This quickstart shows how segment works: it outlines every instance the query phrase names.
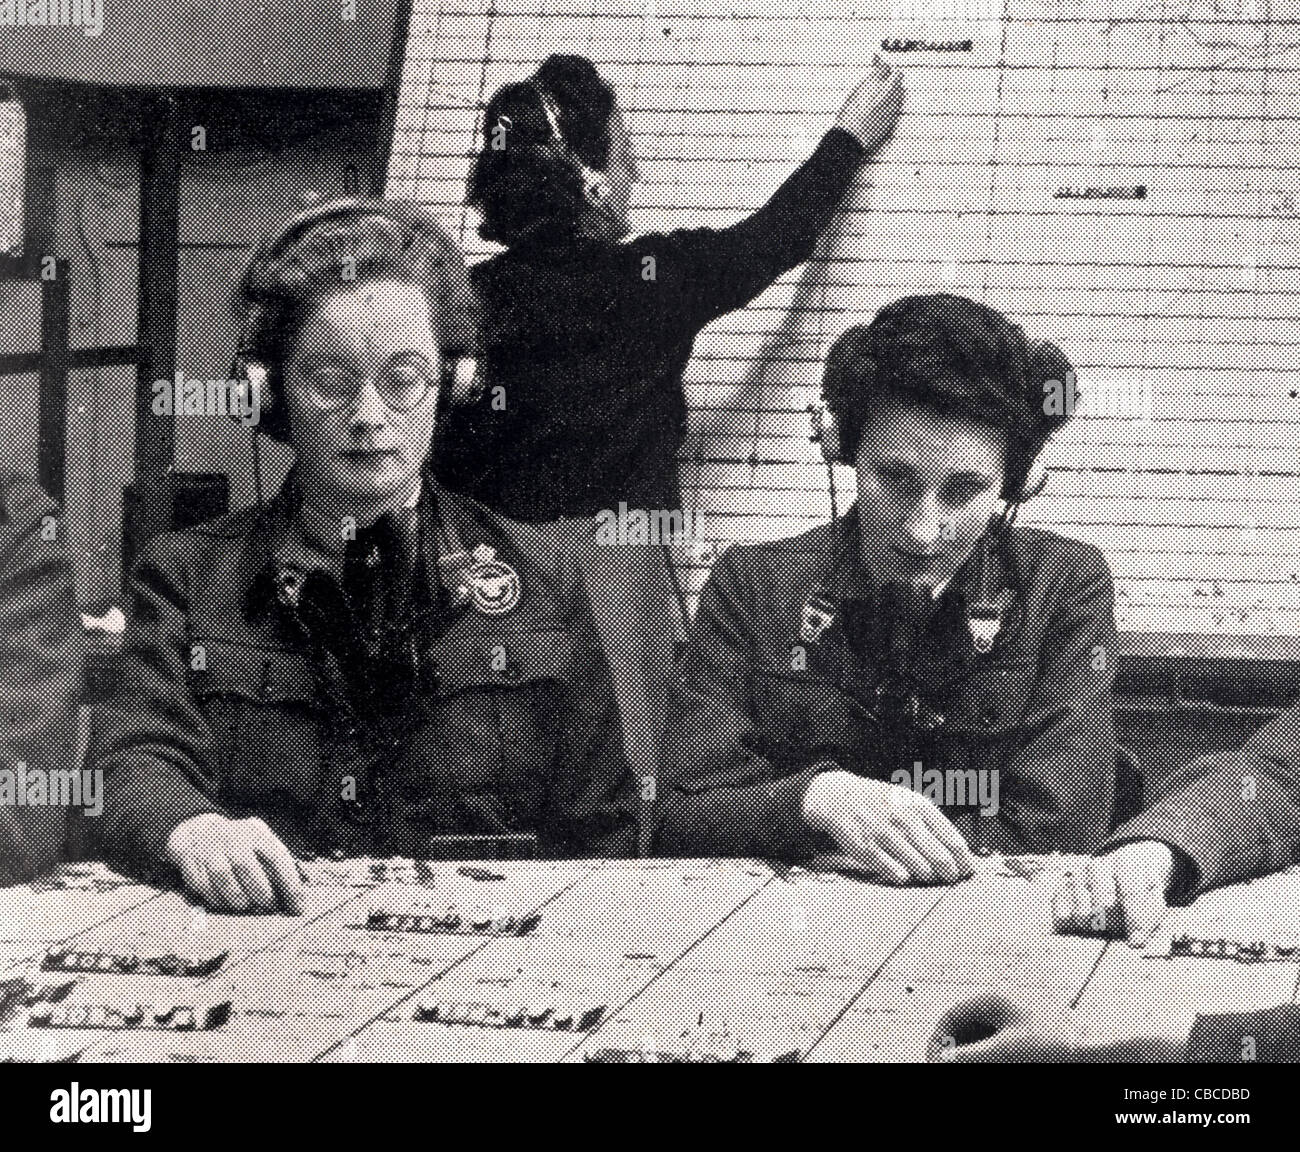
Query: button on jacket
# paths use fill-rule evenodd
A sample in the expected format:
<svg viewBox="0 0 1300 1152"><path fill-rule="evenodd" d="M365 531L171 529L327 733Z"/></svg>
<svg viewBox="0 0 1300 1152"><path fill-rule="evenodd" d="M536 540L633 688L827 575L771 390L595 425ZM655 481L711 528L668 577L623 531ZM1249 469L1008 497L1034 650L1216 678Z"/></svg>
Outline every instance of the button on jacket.
<svg viewBox="0 0 1300 1152"><path fill-rule="evenodd" d="M973 848L999 851L1089 849L1108 832L1114 809L1116 757L1112 699L1114 626L1113 583L1102 555L1092 547L1037 530L1014 527L977 550L949 584L901 657L889 657L894 622L877 611L861 565L856 507L843 518L793 539L731 549L718 561L705 588L670 715L666 774L656 842L668 853L801 857L832 846L805 829L800 810L806 787L819 772L836 767L888 782L900 768L941 806ZM988 653L976 652L966 610L987 597L1003 602L1003 625ZM978 781L985 770L997 772L997 803L978 803ZM984 775L987 802L993 777Z"/></svg>
<svg viewBox="0 0 1300 1152"><path fill-rule="evenodd" d="M260 518L254 509L151 542L134 575L134 612L127 638L125 675L98 726L97 763L106 769L104 825L112 855L148 865L159 863L173 828L205 811L264 818L296 855L432 854L432 835L535 834L543 855L629 854L635 842L635 790L625 764L618 713L590 614L583 575L547 535L548 528L508 522L473 502L425 485L438 531L425 541L427 571L447 584L447 596L410 657L419 677L404 706L395 683L370 683L366 693L380 708L356 708L357 664L313 643L283 586L341 581L343 560L323 549L293 510L290 482ZM370 636L355 635L342 651L365 654Z"/></svg>
<svg viewBox="0 0 1300 1152"><path fill-rule="evenodd" d="M0 769L14 774L14 795L0 798L0 883L27 878L56 861L63 850L67 829L67 811L58 805L30 804L32 773L43 774L46 799L57 774L77 770L73 758L77 711L82 690L84 640L57 506L34 482L17 476L0 476ZM58 782L60 796L68 795L64 781Z"/></svg>

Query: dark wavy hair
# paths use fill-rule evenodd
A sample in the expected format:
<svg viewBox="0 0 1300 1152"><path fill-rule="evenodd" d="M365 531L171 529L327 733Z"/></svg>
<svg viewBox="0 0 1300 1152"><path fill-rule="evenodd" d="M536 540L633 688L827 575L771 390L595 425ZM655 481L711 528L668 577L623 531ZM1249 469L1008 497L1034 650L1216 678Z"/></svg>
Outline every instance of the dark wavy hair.
<svg viewBox="0 0 1300 1152"><path fill-rule="evenodd" d="M475 355L479 311L461 252L432 215L419 206L397 202L345 199L329 202L290 219L256 251L238 287L238 303L245 315L236 362L257 361L267 370L266 387L271 394L260 424L263 433L277 439L288 439L288 428L281 379L282 368L308 308L329 296L362 283L389 279L419 286L427 293L445 372L456 358Z"/></svg>
<svg viewBox="0 0 1300 1152"><path fill-rule="evenodd" d="M1031 341L1020 326L986 305L950 294L908 296L884 307L868 325L857 325L844 332L828 351L823 378L823 395L838 424L841 463L856 462L863 425L871 410L885 396L923 405L945 414L959 413L978 423L1004 431L1007 441L1003 498L1017 503L1035 494L1024 490L1030 469L1051 434L1068 421L1078 401L1074 371L1064 353L1054 343ZM1053 382L1061 389L1062 404L1048 404Z"/></svg>
<svg viewBox="0 0 1300 1152"><path fill-rule="evenodd" d="M483 148L474 159L468 179L467 203L483 215L479 233L484 239L510 246L540 234L564 236L576 232L585 209L581 165L604 172L609 162L610 143L609 124L617 103L614 91L588 59L575 55L551 55L528 80L505 85L493 95L486 106L483 123ZM543 100L544 92L552 103L562 139L555 138Z"/></svg>

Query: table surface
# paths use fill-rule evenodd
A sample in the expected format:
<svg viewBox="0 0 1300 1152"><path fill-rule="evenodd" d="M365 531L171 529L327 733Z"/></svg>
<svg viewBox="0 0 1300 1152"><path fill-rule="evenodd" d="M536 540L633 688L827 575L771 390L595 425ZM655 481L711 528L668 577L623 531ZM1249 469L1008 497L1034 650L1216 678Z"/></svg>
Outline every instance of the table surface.
<svg viewBox="0 0 1300 1152"><path fill-rule="evenodd" d="M1152 958L1119 942L1053 933L1049 907L1059 874L1049 870L1029 880L992 866L956 886L893 889L832 873L777 869L759 860L631 860L625 861L485 862L505 880L467 878L456 863L434 865L428 895L433 902L535 909L542 919L531 935L484 937L378 932L360 927L373 892L368 886L310 886L303 917L215 915L198 911L178 894L132 884L101 892L22 886L0 889L0 967L39 959L53 942L131 951L177 940L232 949L225 967L203 982L148 976L83 975L81 989L128 990L143 1003L166 1003L178 985L215 993L233 989L235 1013L221 1028L207 1032L44 1030L42 1037L81 1050L82 1061L579 1061L593 1049L661 1043L700 1021L727 1028L761 1060L795 1050L807 1061L921 1061L936 1019L953 1002L980 991L997 991L1038 1005L1126 1017L1135 1030L1190 1010L1243 1010L1293 1001L1300 986L1300 963L1245 964L1218 958ZM415 1004L436 989L463 1001L482 991L540 987L610 1005L604 1024L590 1033L457 1026L415 1020ZM1300 875L1286 873L1208 895L1181 915L1251 934L1300 929ZM0 1032L0 1059L39 1038L13 1024Z"/></svg>

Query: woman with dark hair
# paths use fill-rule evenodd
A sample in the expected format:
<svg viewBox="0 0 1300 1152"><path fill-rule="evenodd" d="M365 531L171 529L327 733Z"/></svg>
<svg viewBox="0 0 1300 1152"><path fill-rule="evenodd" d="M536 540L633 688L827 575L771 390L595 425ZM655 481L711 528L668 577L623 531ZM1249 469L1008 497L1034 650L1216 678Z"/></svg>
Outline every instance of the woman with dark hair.
<svg viewBox="0 0 1300 1152"><path fill-rule="evenodd" d="M569 517L583 566L590 568L604 604L598 607L628 729L651 739L629 750L641 771L653 772L679 614L663 549L624 544L602 547L596 529L625 508L668 517L682 506L677 456L687 425L682 376L698 334L709 322L744 305L809 256L859 170L891 133L903 102L900 78L878 59L816 149L761 209L732 227L629 236L629 198L639 170L616 95L586 58L553 55L528 80L503 86L485 107L483 145L470 174L468 201L482 213L481 235L507 248L472 271L484 309L481 398L450 413L437 463L442 481L517 519L546 522Z"/></svg>
<svg viewBox="0 0 1300 1152"><path fill-rule="evenodd" d="M630 508L665 509L681 506L676 455L686 422L682 375L698 333L710 321L745 304L809 255L859 169L890 135L902 104L900 78L881 62L850 98L814 153L758 212L730 228L643 235L628 241L630 196L639 174L630 137L615 94L588 59L553 55L526 81L506 85L489 100L484 116L484 144L471 169L467 201L482 214L481 235L507 248L472 271L485 308L482 341L484 395L478 404L453 412L442 430L449 447L439 456L439 473L449 484L518 519L535 521L596 514L625 500Z"/></svg>
<svg viewBox="0 0 1300 1152"><path fill-rule="evenodd" d="M952 882L971 872L973 852L1091 849L1106 835L1113 817L1116 767L1112 704L1114 622L1112 579L1101 553L1087 545L1012 523L1042 445L1074 408L1074 373L1055 345L1030 342L1020 327L984 305L954 295L908 297L888 306L867 326L845 331L828 353L823 388L838 431L823 442L830 459L856 467L858 501L844 517L794 539L731 549L717 562L704 592L670 719L660 845L672 853L812 857L824 853L889 882Z"/></svg>
<svg viewBox="0 0 1300 1152"><path fill-rule="evenodd" d="M291 219L255 256L241 290L245 319L236 367L263 432L292 446L297 461L285 485L272 499L212 523L154 539L137 565L125 673L98 729L97 761L106 771L105 829L111 850L138 869L168 864L193 894L221 911L300 909L302 895L295 857L392 855L440 859L526 853L623 855L633 848L635 811L615 704L582 580L544 528L510 521L467 498L442 492L429 476L429 448L470 310L459 253L434 223L404 206L346 199Z"/></svg>

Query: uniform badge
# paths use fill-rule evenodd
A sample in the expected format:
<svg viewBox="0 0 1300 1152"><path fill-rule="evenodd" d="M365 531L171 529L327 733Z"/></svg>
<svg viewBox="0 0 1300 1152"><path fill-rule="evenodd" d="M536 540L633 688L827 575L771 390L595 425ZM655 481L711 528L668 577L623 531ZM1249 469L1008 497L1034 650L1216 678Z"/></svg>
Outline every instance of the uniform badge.
<svg viewBox="0 0 1300 1152"><path fill-rule="evenodd" d="M804 643L818 643L827 628L835 621L835 605L822 592L814 592L805 601L802 610L800 637Z"/></svg>
<svg viewBox="0 0 1300 1152"><path fill-rule="evenodd" d="M280 604L288 608L295 609L299 607L302 589L305 582L305 575L301 570L290 568L281 568L276 571L275 579L276 595Z"/></svg>
<svg viewBox="0 0 1300 1152"><path fill-rule="evenodd" d="M975 652L982 655L991 652L997 636L1001 629L1001 615L989 605L974 605L967 617L967 624Z"/></svg>
<svg viewBox="0 0 1300 1152"><path fill-rule="evenodd" d="M520 577L514 568L497 558L495 549L481 544L473 550L473 564L469 566L464 575L465 583L469 590L470 599L476 609L485 614L495 616L503 615L514 609L521 601L521 588Z"/></svg>
<svg viewBox="0 0 1300 1152"><path fill-rule="evenodd" d="M974 650L978 655L988 655L992 650L995 642L1002 629L1004 619L1011 597L1010 592L1005 592L996 600L980 600L970 605L966 614L966 622Z"/></svg>

